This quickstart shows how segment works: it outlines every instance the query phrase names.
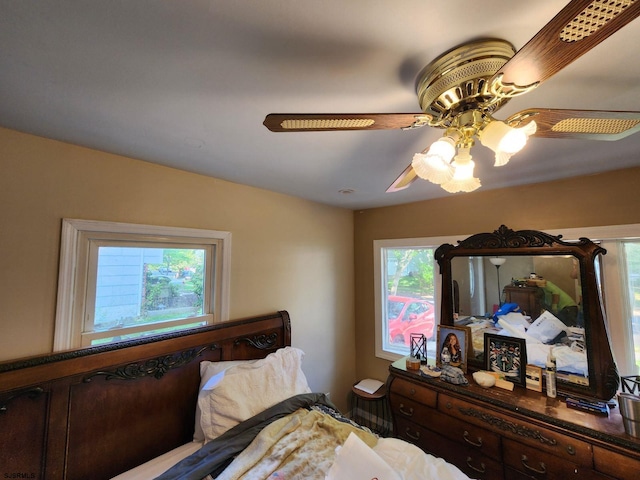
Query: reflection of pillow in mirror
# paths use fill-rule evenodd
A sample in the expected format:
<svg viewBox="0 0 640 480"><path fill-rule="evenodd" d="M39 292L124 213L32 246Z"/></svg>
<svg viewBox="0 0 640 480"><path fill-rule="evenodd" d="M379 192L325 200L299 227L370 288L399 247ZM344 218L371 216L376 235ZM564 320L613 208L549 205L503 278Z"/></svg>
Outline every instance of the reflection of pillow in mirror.
<svg viewBox="0 0 640 480"><path fill-rule="evenodd" d="M502 315L498 318L505 320L509 324L515 326L522 327L525 329L529 328L530 324L522 313L516 312L510 312L505 315Z"/></svg>
<svg viewBox="0 0 640 480"><path fill-rule="evenodd" d="M528 334L538 339L544 343L549 343L554 339L562 332L566 329L566 325L548 311L544 311L531 325L527 331Z"/></svg>
<svg viewBox="0 0 640 480"><path fill-rule="evenodd" d="M511 336L525 339L529 343L542 343L539 339L533 336L526 334L524 326L514 326L508 323L504 320L501 317L498 321L498 325L504 329L499 332L500 336L501 335Z"/></svg>
<svg viewBox="0 0 640 480"><path fill-rule="evenodd" d="M204 389L200 392L198 400L201 412L201 425L207 442L214 439L232 427L281 401L298 394L311 392L301 368L302 359L305 353L295 347L285 347L256 362L230 367L220 375L219 382L210 389Z"/></svg>

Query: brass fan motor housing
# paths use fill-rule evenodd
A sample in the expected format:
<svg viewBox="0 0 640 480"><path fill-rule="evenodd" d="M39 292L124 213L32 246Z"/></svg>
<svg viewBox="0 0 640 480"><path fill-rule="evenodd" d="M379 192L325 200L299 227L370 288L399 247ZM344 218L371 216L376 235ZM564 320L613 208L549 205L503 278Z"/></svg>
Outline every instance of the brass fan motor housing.
<svg viewBox="0 0 640 480"><path fill-rule="evenodd" d="M498 39L491 39L472 42L453 49L438 57L422 70L416 84L416 89L420 106L423 112L434 117L428 124L435 127L445 128L456 126L457 118L463 113L471 110L490 115L504 105L510 99L505 96L498 96L491 92L490 80L515 53L515 48L509 42Z"/></svg>

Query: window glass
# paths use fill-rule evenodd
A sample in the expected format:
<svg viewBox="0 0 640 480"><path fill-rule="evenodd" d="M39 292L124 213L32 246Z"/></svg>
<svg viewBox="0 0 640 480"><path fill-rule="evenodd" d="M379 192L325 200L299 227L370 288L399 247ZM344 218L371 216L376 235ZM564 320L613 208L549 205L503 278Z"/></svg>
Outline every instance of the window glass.
<svg viewBox="0 0 640 480"><path fill-rule="evenodd" d="M630 318L632 330L634 356L636 368L640 371L640 241L634 241L632 242L623 242L626 262L626 280L628 292Z"/></svg>
<svg viewBox="0 0 640 480"><path fill-rule="evenodd" d="M435 343L436 329L436 319L434 301L435 296L434 279L434 250L430 248L386 248L382 249L383 259L383 278L384 292L382 300L386 306L384 310L382 341L384 350L402 355L410 354L411 334L423 334L428 339ZM433 353L433 347L426 350Z"/></svg>
<svg viewBox="0 0 640 480"><path fill-rule="evenodd" d="M83 335L93 333L92 345L124 339L131 339L155 333L174 331L204 325L206 320L169 326L155 330L126 333L131 328L169 322L186 318L201 317L206 312L203 293L205 289L204 275L205 271L206 248L158 248L129 246L125 244L116 246L96 245L97 255L97 268L94 305L86 317ZM114 330L118 330L120 335L113 335Z"/></svg>

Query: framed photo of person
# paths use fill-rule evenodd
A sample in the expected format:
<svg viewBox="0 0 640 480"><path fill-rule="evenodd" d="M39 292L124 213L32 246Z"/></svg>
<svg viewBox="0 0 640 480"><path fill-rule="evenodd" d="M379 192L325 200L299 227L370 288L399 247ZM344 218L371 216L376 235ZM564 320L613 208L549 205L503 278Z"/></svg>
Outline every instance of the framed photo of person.
<svg viewBox="0 0 640 480"><path fill-rule="evenodd" d="M503 374L505 379L512 382L517 385L526 386L526 368L527 364L526 343L524 339L488 333L484 333L484 349L486 365L486 370Z"/></svg>
<svg viewBox="0 0 640 480"><path fill-rule="evenodd" d="M526 388L539 392L542 392L542 379L543 375L542 368L538 366L530 364L526 364Z"/></svg>
<svg viewBox="0 0 640 480"><path fill-rule="evenodd" d="M463 372L467 373L467 363L469 352L471 347L471 335L469 327L459 327L438 325L437 336L436 365L440 367L445 365L449 365L460 368Z"/></svg>

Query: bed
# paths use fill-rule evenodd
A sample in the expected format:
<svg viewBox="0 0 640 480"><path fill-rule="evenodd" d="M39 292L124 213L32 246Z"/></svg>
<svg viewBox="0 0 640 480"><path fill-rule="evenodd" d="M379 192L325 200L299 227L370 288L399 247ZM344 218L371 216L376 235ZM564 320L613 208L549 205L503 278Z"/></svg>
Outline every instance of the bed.
<svg viewBox="0 0 640 480"><path fill-rule="evenodd" d="M396 438L381 438L343 416L323 393L311 392L302 369L304 352L291 346L291 324L288 312L282 311L203 328L190 332L43 356L0 364L0 474L1 478L96 479L204 478L211 473L216 478L350 478L360 474L392 479L434 478L467 479L457 468Z"/></svg>

